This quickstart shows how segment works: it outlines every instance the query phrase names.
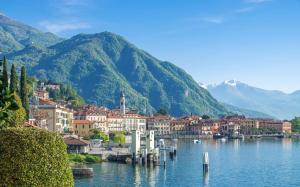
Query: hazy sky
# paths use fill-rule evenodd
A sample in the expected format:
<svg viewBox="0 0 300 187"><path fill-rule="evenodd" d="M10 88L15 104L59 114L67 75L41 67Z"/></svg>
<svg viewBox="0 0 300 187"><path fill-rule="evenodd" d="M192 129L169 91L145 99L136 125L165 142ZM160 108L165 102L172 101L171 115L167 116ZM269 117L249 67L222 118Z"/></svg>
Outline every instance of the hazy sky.
<svg viewBox="0 0 300 187"><path fill-rule="evenodd" d="M146 0L28 0L24 1L16 0L1 0L0 11L10 17L43 30L52 32L60 36L68 38L78 33L92 33L106 31L114 32L123 36L133 43L160 59L172 62L184 69L198 81L205 83L218 83L224 80L235 79L261 88L282 90L286 92L291 92L300 88L300 0Z"/></svg>

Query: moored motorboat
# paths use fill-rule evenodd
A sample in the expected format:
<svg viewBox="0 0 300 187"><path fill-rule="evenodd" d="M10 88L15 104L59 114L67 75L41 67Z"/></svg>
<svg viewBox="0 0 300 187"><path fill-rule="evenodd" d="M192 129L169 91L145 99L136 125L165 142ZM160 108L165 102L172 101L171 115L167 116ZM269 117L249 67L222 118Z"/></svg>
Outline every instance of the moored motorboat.
<svg viewBox="0 0 300 187"><path fill-rule="evenodd" d="M213 134L213 138L216 139L220 139L225 137L226 136L219 134L221 133L215 133L217 134Z"/></svg>
<svg viewBox="0 0 300 187"><path fill-rule="evenodd" d="M228 139L244 139L244 135L230 135L232 136L228 136Z"/></svg>

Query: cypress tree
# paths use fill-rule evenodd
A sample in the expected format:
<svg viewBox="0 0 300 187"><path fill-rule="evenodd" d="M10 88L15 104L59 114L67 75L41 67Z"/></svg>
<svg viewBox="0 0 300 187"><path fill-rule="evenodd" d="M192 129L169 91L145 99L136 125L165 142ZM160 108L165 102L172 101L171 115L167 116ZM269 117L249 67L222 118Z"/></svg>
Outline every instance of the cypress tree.
<svg viewBox="0 0 300 187"><path fill-rule="evenodd" d="M17 92L18 88L18 80L15 66L13 65L15 64L12 64L10 78L10 91L13 92Z"/></svg>
<svg viewBox="0 0 300 187"><path fill-rule="evenodd" d="M5 56L4 55L3 64L2 72L3 70L2 79L2 89L4 90L8 89L9 85L8 80L7 63Z"/></svg>
<svg viewBox="0 0 300 187"><path fill-rule="evenodd" d="M0 69L0 99L2 99L2 92L3 88L2 83L2 72L1 67ZM0 67L2 66L3 61L4 60L0 59Z"/></svg>
<svg viewBox="0 0 300 187"><path fill-rule="evenodd" d="M24 66L23 65L21 69L20 86L20 95L22 102L23 107L25 108L26 112L27 119L29 119L29 101L26 85L26 79L27 79L26 75L26 71Z"/></svg>

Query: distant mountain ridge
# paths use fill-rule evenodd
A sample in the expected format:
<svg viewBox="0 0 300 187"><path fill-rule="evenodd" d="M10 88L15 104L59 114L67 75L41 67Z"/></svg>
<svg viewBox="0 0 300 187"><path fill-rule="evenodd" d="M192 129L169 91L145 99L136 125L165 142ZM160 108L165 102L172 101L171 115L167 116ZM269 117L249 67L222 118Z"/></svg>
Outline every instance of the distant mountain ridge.
<svg viewBox="0 0 300 187"><path fill-rule="evenodd" d="M194 114L208 114L214 116L219 116L232 114L230 107L218 102L207 90L199 86L190 75L180 68L169 62L161 61L135 46L122 37L113 33L107 32L92 34L79 34L69 39L62 39L50 33L44 33L24 24L15 21L5 16L0 15L0 47L4 53L8 58L9 62L13 62L18 65L25 65L30 75L36 76L40 79L46 79L62 83L70 83L76 88L78 92L87 102L113 108L118 107L120 90L126 93L127 106L138 109L144 113L152 113L161 108L167 109L171 114L176 116ZM251 115L256 113L251 111L240 110L241 114ZM235 112L241 109L235 108Z"/></svg>
<svg viewBox="0 0 300 187"><path fill-rule="evenodd" d="M101 104L110 107L117 107L119 100L119 92L124 89L129 106L134 107L144 111L153 112L160 108L167 108L172 115L195 114L210 114L216 116L228 113L227 109L221 104L216 101L206 90L201 88L185 71L177 67L169 62L161 61L144 51L139 49L120 36L109 32L105 32L94 34L80 34L49 47L30 45L18 51L8 54L9 59L17 63L25 63L28 68L30 74L35 75L42 79L49 79L58 82L69 82L77 88L79 93L89 102Z"/></svg>
<svg viewBox="0 0 300 187"><path fill-rule="evenodd" d="M55 35L51 33L45 33L38 30L32 27L16 21L0 13L0 48L3 53L8 53L16 51L22 49L28 45L33 44L40 46L45 47L55 44L63 40Z"/></svg>
<svg viewBox="0 0 300 187"><path fill-rule="evenodd" d="M279 91L270 90L266 90L254 87L241 82L240 81L230 80L217 85L208 85L207 88L214 97L218 100L222 102L242 108L253 110L265 113L276 117L280 119L291 119L296 116L300 116L300 91L289 94Z"/></svg>

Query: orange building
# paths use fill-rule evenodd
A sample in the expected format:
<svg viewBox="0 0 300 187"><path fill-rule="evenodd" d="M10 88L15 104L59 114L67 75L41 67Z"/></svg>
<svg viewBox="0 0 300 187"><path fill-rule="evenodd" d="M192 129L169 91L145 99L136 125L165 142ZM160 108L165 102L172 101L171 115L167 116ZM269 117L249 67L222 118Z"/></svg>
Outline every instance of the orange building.
<svg viewBox="0 0 300 187"><path fill-rule="evenodd" d="M74 134L79 136L82 137L86 137L90 135L91 133L90 131L93 127L92 122L88 120L73 120L73 130Z"/></svg>
<svg viewBox="0 0 300 187"><path fill-rule="evenodd" d="M287 121L283 121L267 120L263 120L259 122L259 127L262 128L271 128L275 129L279 132L284 133L291 133L292 127L291 123Z"/></svg>

